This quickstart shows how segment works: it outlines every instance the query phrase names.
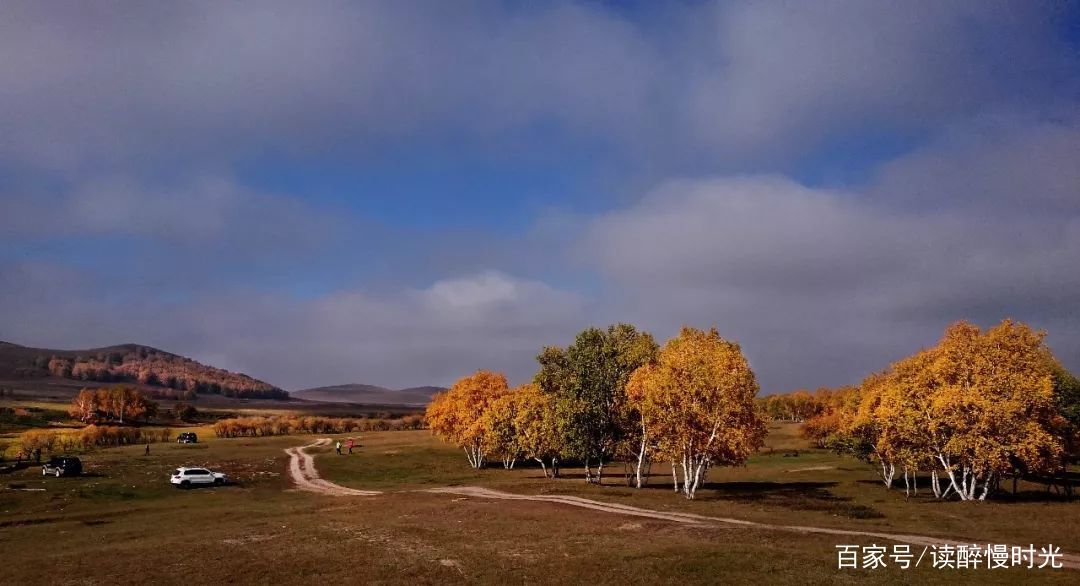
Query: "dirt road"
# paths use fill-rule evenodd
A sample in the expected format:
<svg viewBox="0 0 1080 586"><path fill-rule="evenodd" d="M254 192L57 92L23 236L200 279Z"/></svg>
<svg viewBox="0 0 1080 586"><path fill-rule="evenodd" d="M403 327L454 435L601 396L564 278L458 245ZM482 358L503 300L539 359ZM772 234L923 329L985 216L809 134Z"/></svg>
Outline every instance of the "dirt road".
<svg viewBox="0 0 1080 586"><path fill-rule="evenodd" d="M559 504L611 513L706 527L738 527L754 529L850 537L870 538L919 546L970 545L974 542L918 535L794 525L769 524L733 518L704 516L690 513L659 511L565 495L527 495L508 493L482 487L468 486L431 488L425 492L480 498L504 500L521 500ZM331 440L321 439L309 445L287 449L286 453L290 456L290 474L300 490L335 496L374 496L381 492L354 489L338 485L320 478L314 466L313 457L305 452L306 448L328 445ZM1063 553L1059 559L1063 567L1080 570L1080 555ZM982 541L977 543L984 547L990 542ZM1036 559L1036 565L1043 560Z"/></svg>
<svg viewBox="0 0 1080 586"><path fill-rule="evenodd" d="M754 529L881 539L887 541L922 546L963 545L970 546L973 542L927 536L806 526L768 524L732 518L706 516L688 513L658 511L614 503L609 503L565 495L524 495L508 493L480 487L462 487L429 488L428 492L459 495L480 498L508 500L524 500L554 503L625 515L649 518L700 526L735 526ZM1058 559L1065 568L1080 569L1080 555L1063 553ZM1043 561L1036 555L1036 566ZM984 548L988 542L983 540L979 545Z"/></svg>
<svg viewBox="0 0 1080 586"><path fill-rule="evenodd" d="M289 467L290 476L300 490L333 496L372 496L382 494L378 491L368 491L349 488L322 479L315 468L313 456L304 452L307 448L323 446L329 444L332 440L324 438L307 445L290 448L284 451L290 456Z"/></svg>

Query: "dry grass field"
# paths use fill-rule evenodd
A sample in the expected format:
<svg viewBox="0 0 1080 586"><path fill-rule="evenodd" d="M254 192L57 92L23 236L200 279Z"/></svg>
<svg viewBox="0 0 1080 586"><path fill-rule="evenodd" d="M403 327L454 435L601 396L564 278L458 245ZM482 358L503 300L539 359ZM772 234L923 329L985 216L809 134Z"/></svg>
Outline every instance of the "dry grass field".
<svg viewBox="0 0 1080 586"><path fill-rule="evenodd" d="M577 469L565 469L562 479L545 479L538 468L470 470L461 451L435 441L424 431L363 433L356 454L337 456L328 446L310 449L322 478L351 488L380 491L380 495L336 497L295 490L284 449L314 441L314 436L216 440L207 428L194 428L206 441L197 445L155 444L146 457L141 446L101 449L83 456L87 474L79 478L43 478L34 467L0 475L0 537L6 561L0 584L288 583L447 583L563 583L585 579L599 583L781 583L1016 582L1077 583L1076 570L936 570L931 568L837 571L835 544L889 544L881 540L729 526L697 526L544 502L496 500L426 492L428 488L478 486L524 495L559 494L664 511L743 519L766 523L918 534L980 543L1055 544L1074 554L1080 541L1076 520L1079 503L1045 499L1036 486L1025 486L1020 499L979 503L937 502L922 495L906 500L902 491L885 491L866 465L807 447L792 424L773 424L767 446L742 469L715 469L696 500L691 503L672 493L667 469L654 467L648 489L627 489L617 464L602 487L585 485ZM182 465L208 466L228 473L235 483L218 488L177 491L166 482L170 469Z"/></svg>

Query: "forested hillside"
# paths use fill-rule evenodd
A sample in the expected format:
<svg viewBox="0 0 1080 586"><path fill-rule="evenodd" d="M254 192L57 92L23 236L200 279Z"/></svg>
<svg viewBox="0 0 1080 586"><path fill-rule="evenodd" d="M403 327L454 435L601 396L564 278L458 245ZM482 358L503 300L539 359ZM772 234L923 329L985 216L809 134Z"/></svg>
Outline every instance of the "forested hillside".
<svg viewBox="0 0 1080 586"><path fill-rule="evenodd" d="M289 394L278 387L241 373L236 373L202 364L194 360L147 346L131 344L84 350L56 350L25 347L0 341L0 378L27 378L53 376L82 381L115 382L130 382L196 393L220 394L228 397L287 399Z"/></svg>

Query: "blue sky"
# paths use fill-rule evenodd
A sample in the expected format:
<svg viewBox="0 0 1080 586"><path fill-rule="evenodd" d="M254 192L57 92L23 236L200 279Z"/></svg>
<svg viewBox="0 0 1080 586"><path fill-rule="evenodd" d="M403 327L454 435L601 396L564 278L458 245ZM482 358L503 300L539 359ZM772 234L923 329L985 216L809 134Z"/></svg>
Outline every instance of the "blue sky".
<svg viewBox="0 0 1080 586"><path fill-rule="evenodd" d="M567 343L582 327L628 320L666 339L682 325L713 326L743 344L766 392L850 383L935 340L949 322L965 318L987 326L1009 316L1044 328L1057 355L1080 370L1080 164L1080 16L1076 5L1048 2L684 2L478 2L364 2L300 6L290 2L85 5L7 3L0 14L0 286L0 339L36 346L74 348L135 341L252 374L290 389L352 381L395 386L446 384L478 367L505 370L515 382L529 379L540 346Z"/></svg>

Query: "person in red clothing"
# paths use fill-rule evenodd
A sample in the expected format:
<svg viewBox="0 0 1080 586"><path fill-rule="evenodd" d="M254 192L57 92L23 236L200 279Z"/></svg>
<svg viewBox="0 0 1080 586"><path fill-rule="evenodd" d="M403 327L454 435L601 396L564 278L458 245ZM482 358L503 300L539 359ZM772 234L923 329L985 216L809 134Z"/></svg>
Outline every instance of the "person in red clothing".
<svg viewBox="0 0 1080 586"><path fill-rule="evenodd" d="M347 442L348 449L348 453L351 454L353 453L354 442L353 438L349 438Z"/></svg>

